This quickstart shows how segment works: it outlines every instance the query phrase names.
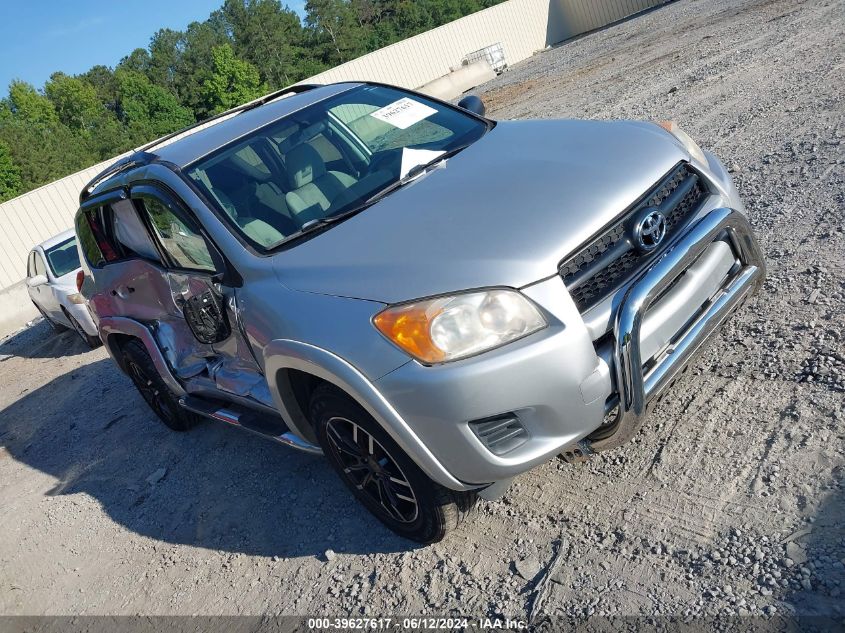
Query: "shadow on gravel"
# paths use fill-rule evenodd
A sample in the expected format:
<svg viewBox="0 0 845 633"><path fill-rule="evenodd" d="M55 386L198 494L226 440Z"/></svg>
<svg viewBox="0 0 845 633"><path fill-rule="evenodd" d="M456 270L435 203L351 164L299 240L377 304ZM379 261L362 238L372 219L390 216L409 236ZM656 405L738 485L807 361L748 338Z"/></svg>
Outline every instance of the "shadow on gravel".
<svg viewBox="0 0 845 633"><path fill-rule="evenodd" d="M786 600L794 610L799 619L806 618L808 624L819 626L826 630L840 630L845 621L845 561L839 558L845 546L845 502L841 488L845 474L841 465L834 469L834 476L837 481L838 489L831 492L822 503L813 523L805 530L801 530L788 537L787 551L801 571L801 586L795 588L786 596Z"/></svg>
<svg viewBox="0 0 845 633"><path fill-rule="evenodd" d="M0 444L12 458L59 479L57 483L41 492L57 501L59 513L70 507L62 498L74 495L91 495L111 519L131 531L156 540L244 554L287 557L323 557L326 551L361 553L407 551L416 545L395 536L360 507L322 458L305 455L250 434L209 421L186 433L174 433L158 422L126 377L119 373L108 358L72 370L0 411ZM106 520L88 503L74 503L83 508L85 529L111 538Z"/></svg>
<svg viewBox="0 0 845 633"><path fill-rule="evenodd" d="M0 362L11 356L16 356L24 358L56 358L74 356L91 350L72 330L54 331L47 322L42 319L25 328L6 339L0 345Z"/></svg>

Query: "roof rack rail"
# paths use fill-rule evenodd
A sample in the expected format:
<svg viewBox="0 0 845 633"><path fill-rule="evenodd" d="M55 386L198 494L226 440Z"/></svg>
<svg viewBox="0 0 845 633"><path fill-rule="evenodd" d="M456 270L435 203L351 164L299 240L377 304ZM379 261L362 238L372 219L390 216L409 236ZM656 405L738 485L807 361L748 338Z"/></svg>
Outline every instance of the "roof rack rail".
<svg viewBox="0 0 845 633"><path fill-rule="evenodd" d="M212 122L221 118L244 112L266 104L271 101L288 94L299 94L322 86L319 84L300 84L287 87L270 93L258 99L236 107L213 116L166 135L139 148L138 152L145 152L175 137Z"/></svg>

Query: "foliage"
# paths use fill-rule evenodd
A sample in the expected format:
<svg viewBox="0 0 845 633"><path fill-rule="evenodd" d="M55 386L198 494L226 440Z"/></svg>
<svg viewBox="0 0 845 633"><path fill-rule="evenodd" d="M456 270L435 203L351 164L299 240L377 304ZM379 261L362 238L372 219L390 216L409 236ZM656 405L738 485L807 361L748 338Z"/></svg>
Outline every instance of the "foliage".
<svg viewBox="0 0 845 633"><path fill-rule="evenodd" d="M129 132L130 137L142 143L146 140L151 140L191 124L195 120L190 110L180 104L175 95L164 88L152 83L146 75L137 71L120 68L115 72L118 88L118 110Z"/></svg>
<svg viewBox="0 0 845 633"><path fill-rule="evenodd" d="M10 199L16 196L20 193L22 184L19 169L13 162L9 148L4 143L0 143L0 202Z"/></svg>
<svg viewBox="0 0 845 633"><path fill-rule="evenodd" d="M233 48L228 44L212 49L213 68L211 75L203 84L203 96L205 105L210 108L212 114L222 112L243 103L251 101L267 93L268 89L261 82L257 68L247 61L236 58Z"/></svg>
<svg viewBox="0 0 845 633"><path fill-rule="evenodd" d="M77 77L55 72L40 90L18 79L10 83L7 96L0 100L0 201L101 161L221 111L306 78L335 65L497 3L502 0L307 0L305 21L278 0L223 0L222 6L203 21L190 23L183 31L163 28L153 34L148 47L133 50L112 69L99 64Z"/></svg>

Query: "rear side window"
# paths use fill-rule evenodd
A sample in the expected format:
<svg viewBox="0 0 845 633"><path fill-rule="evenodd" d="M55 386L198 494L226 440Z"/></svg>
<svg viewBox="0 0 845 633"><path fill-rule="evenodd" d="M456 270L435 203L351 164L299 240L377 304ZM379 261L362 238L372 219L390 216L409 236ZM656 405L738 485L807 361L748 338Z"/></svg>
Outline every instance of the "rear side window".
<svg viewBox="0 0 845 633"><path fill-rule="evenodd" d="M121 257L110 234L111 230L111 218L112 212L110 206L105 206L92 208L78 214L76 221L76 232L79 239L80 248L86 260L90 266L97 268L101 267L108 263L118 261Z"/></svg>
<svg viewBox="0 0 845 633"><path fill-rule="evenodd" d="M216 270L209 246L196 225L189 217L156 198L149 196L144 196L138 199L140 206L146 213L153 229L162 247L168 254L177 268L208 272L212 272Z"/></svg>

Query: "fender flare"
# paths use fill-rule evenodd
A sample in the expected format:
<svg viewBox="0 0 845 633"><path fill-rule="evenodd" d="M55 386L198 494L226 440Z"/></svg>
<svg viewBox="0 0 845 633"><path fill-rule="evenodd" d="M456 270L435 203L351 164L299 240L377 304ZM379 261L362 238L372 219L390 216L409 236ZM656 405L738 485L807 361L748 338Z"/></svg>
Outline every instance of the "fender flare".
<svg viewBox="0 0 845 633"><path fill-rule="evenodd" d="M99 328L101 337L109 354L122 370L126 371L123 356L115 339L114 335L119 334L130 336L139 339L144 345L161 377L170 389L179 397L186 395L183 387L172 373L150 329L145 325L132 319L124 317L102 317L99 322Z"/></svg>
<svg viewBox="0 0 845 633"><path fill-rule="evenodd" d="M452 490L464 490L477 489L479 485L467 485L452 476L423 443L410 426L367 378L357 369L345 360L329 351L306 343L285 339L275 339L264 348L265 373L269 388L279 411L291 430L300 437L308 438L310 433L302 428L303 421L297 422L286 404L279 387L279 372L289 369L298 370L315 376L337 386L360 404L428 476L438 483Z"/></svg>

